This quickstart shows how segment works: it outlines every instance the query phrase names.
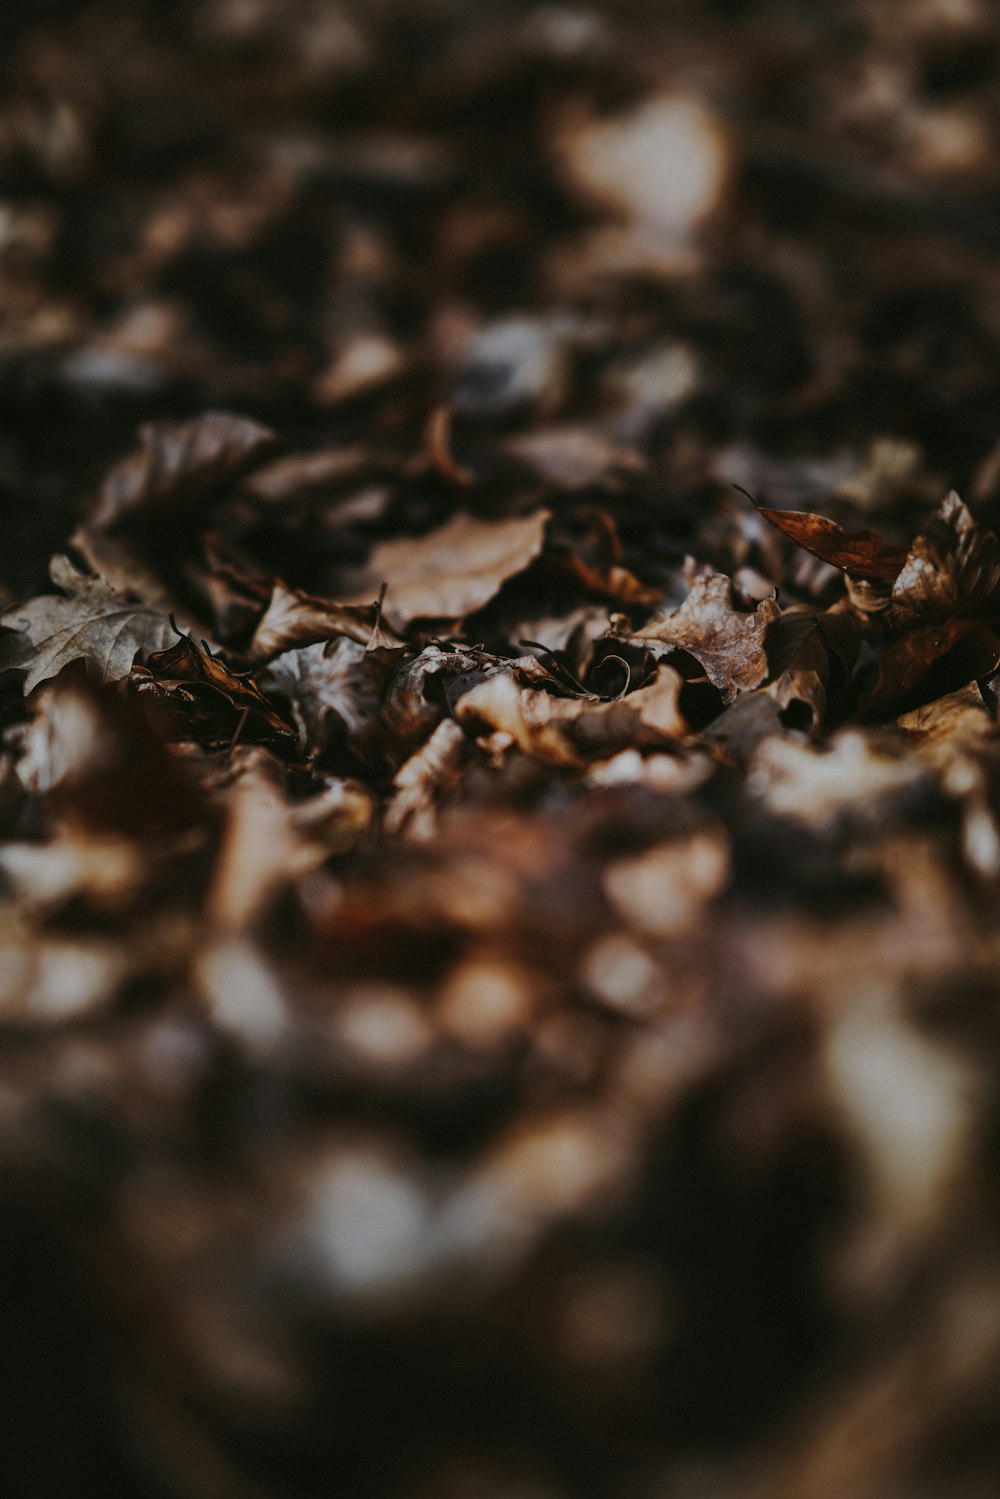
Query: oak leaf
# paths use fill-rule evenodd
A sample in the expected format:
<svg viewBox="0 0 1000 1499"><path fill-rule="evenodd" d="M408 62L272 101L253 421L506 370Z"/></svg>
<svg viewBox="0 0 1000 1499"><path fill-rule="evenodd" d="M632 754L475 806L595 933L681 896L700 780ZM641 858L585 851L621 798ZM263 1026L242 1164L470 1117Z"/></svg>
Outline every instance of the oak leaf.
<svg viewBox="0 0 1000 1499"><path fill-rule="evenodd" d="M5 611L0 617L0 626L14 633L0 637L0 670L25 670L24 690L26 694L76 660L81 659L105 681L116 681L128 675L139 652L155 652L165 647L176 634L168 618L113 591L102 578L81 574L65 556L55 556L50 566L50 576L62 593L42 595Z"/></svg>

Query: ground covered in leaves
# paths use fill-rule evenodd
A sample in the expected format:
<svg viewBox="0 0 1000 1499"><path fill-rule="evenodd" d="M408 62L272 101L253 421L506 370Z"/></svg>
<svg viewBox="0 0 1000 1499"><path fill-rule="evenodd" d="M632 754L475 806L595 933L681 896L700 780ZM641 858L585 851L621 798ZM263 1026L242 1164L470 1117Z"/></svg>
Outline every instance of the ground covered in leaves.
<svg viewBox="0 0 1000 1499"><path fill-rule="evenodd" d="M0 17L0 1306L0 1489L37 1499L988 1499L1000 1464L1000 981L1000 541L1000 159L996 15L985 0L539 4L524 0L50 1Z"/></svg>

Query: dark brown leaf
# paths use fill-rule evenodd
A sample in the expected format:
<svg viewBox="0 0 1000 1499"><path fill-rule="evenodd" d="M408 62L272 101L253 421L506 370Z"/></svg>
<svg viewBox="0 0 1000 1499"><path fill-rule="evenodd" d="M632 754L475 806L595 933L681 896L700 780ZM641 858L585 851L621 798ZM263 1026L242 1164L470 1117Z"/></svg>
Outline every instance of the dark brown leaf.
<svg viewBox="0 0 1000 1499"><path fill-rule="evenodd" d="M937 696L953 691L971 679L987 675L1000 664L1000 638L985 621L974 619L949 619L909 631L886 649L880 660L877 681L860 698L857 711L861 717L880 717L896 713L913 703L915 698Z"/></svg>
<svg viewBox="0 0 1000 1499"><path fill-rule="evenodd" d="M810 718L810 728L818 728L825 720L829 697L845 687L856 664L865 629L864 621L849 603L841 602L826 611L798 608L785 610L775 628L771 653L772 678L765 690L784 711L796 703L803 704Z"/></svg>
<svg viewBox="0 0 1000 1499"><path fill-rule="evenodd" d="M949 493L926 528L913 542L892 590L892 622L897 625L911 625L929 620L988 615L1000 611L1000 543L993 532L980 529L955 491Z"/></svg>
<svg viewBox="0 0 1000 1499"><path fill-rule="evenodd" d="M281 717L249 676L236 676L222 661L184 635L172 647L149 656L144 668L138 669L129 680L130 690L149 707L160 706L182 732L204 743L229 742L235 738L287 748L296 736L288 723Z"/></svg>
<svg viewBox="0 0 1000 1499"><path fill-rule="evenodd" d="M89 522L100 530L138 519L181 522L212 496L228 486L274 447L274 433L249 418L220 412L211 412L184 424L148 423L140 429L138 450L114 466L103 481Z"/></svg>

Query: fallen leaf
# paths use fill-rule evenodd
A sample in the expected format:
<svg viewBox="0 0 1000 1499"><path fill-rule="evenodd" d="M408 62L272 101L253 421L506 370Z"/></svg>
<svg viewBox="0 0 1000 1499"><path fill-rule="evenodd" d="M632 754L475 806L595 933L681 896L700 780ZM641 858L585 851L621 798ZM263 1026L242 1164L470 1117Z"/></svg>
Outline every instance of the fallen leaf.
<svg viewBox="0 0 1000 1499"><path fill-rule="evenodd" d="M652 748L681 738L689 731L679 707L683 679L669 666L661 666L654 681L622 698L603 702L593 698L562 699L538 688L520 686L511 672L500 672L462 696L454 711L460 723L474 729L482 723L506 736L524 752L550 764L581 767L594 760L606 759L628 746Z"/></svg>
<svg viewBox="0 0 1000 1499"><path fill-rule="evenodd" d="M260 679L264 689L281 695L288 701L299 729L300 747L317 754L337 745L364 759L377 758L383 747L384 734L381 716L382 695L392 668L383 650L371 651L345 636L334 641L314 644L282 653L268 667Z"/></svg>
<svg viewBox="0 0 1000 1499"><path fill-rule="evenodd" d="M382 715L387 728L402 741L413 741L424 736L463 693L485 678L496 659L486 653L444 649L431 643L415 657L401 665L393 674L385 693Z"/></svg>
<svg viewBox="0 0 1000 1499"><path fill-rule="evenodd" d="M857 711L862 718L879 717L897 713L919 694L938 696L976 677L986 676L1000 664L1000 638L984 620L953 618L911 630L887 647L880 660L877 680L858 700Z"/></svg>
<svg viewBox="0 0 1000 1499"><path fill-rule="evenodd" d="M955 491L950 491L923 532L913 542L893 586L891 617L893 625L910 625L934 619L943 620L953 616L966 617L1000 611L1000 542L993 532L980 529Z"/></svg>
<svg viewBox="0 0 1000 1499"><path fill-rule="evenodd" d="M198 647L192 639L183 635L171 648L150 655L144 667L136 670L128 681L133 695L146 704L165 708L183 735L205 743L228 743L238 738L285 747L296 737L288 723L280 716L248 675L237 676L205 647Z"/></svg>
<svg viewBox="0 0 1000 1499"><path fill-rule="evenodd" d="M239 492L261 508L281 510L321 503L350 485L357 485L387 465L377 461L365 447L354 446L323 449L312 452L288 454L255 467L241 482Z"/></svg>
<svg viewBox="0 0 1000 1499"><path fill-rule="evenodd" d="M391 618L404 625L418 618L459 619L488 603L506 580L525 569L541 550L550 511L543 509L505 520L486 521L461 512L430 534L412 538L397 538L377 544L370 555L367 571L370 582L352 593L346 602L358 605L377 595L383 582L387 583L386 606Z"/></svg>
<svg viewBox="0 0 1000 1499"><path fill-rule="evenodd" d="M824 722L829 698L847 685L857 661L865 629L862 617L845 600L825 612L802 607L785 610L776 625L771 653L772 679L764 689L783 712L795 703L803 704L810 716L810 727L815 729Z"/></svg>
<svg viewBox="0 0 1000 1499"><path fill-rule="evenodd" d="M542 481L556 490L572 493L594 487L620 488L625 476L644 472L647 464L639 452L585 426L557 426L521 433L505 439L503 450L531 468Z"/></svg>
<svg viewBox="0 0 1000 1499"><path fill-rule="evenodd" d="M104 478L95 504L88 518L91 526L102 529L137 519L177 522L202 505L213 494L225 488L274 447L274 433L249 418L220 412L209 412L187 423L149 423L140 428L138 450L116 464Z"/></svg>
<svg viewBox="0 0 1000 1499"><path fill-rule="evenodd" d="M398 770L393 780L394 795L385 813L384 831L391 836L397 835L405 829L411 836L428 837L434 830L434 799L441 789L455 774L460 764L466 740L463 730L455 720L448 718L440 722L426 741Z"/></svg>
<svg viewBox="0 0 1000 1499"><path fill-rule="evenodd" d="M362 644L370 642L378 611L374 604L362 605L343 604L291 588L279 579L274 584L268 605L255 630L250 646L251 655L264 661L287 650L344 636Z"/></svg>
<svg viewBox="0 0 1000 1499"><path fill-rule="evenodd" d="M13 633L0 636L0 670L25 670L24 691L28 692L75 661L82 660L105 681L116 681L128 675L138 653L160 651L175 635L169 619L112 591L101 578L88 576L76 570L66 557L56 556L50 567L50 577L63 594L42 595L5 611L0 617L0 627Z"/></svg>
<svg viewBox="0 0 1000 1499"><path fill-rule="evenodd" d="M686 600L677 611L657 615L638 631L617 637L631 644L649 649L654 656L662 657L676 650L686 651L700 663L709 679L722 693L726 701L733 702L738 692L757 688L768 675L769 666L766 645L768 631L781 615L773 599L763 599L752 613L739 612L733 605L733 589L729 579L717 573L696 579Z"/></svg>
<svg viewBox="0 0 1000 1499"><path fill-rule="evenodd" d="M806 512L787 511L758 506L759 513L773 526L805 550L824 561L860 579L890 583L895 580L906 559L906 548L885 541L874 531L847 532L834 522L824 517Z"/></svg>

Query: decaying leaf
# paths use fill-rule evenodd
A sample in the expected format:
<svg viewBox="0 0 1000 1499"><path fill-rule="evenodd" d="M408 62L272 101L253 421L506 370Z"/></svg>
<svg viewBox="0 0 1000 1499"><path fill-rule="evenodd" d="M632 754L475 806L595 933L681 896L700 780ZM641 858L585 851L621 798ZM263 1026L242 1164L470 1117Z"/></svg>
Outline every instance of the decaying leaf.
<svg viewBox="0 0 1000 1499"><path fill-rule="evenodd" d="M295 736L292 727L277 713L249 675L236 676L223 662L183 634L172 647L149 655L144 667L134 670L128 685L135 697L204 743L230 742L238 738L281 746L290 744Z"/></svg>
<svg viewBox="0 0 1000 1499"><path fill-rule="evenodd" d="M721 575L713 574L696 580L686 600L677 611L657 615L638 631L621 637L630 644L646 648L658 658L677 650L687 651L700 663L709 679L723 694L726 701L732 701L738 692L757 688L766 678L769 670L766 643L767 633L781 613L773 599L763 599L751 614L735 609L731 581Z"/></svg>
<svg viewBox="0 0 1000 1499"><path fill-rule="evenodd" d="M914 540L894 584L892 594L892 620L897 626L907 626L929 621L1000 613L1000 543L994 533L980 529L955 491L949 493L923 532Z"/></svg>
<svg viewBox="0 0 1000 1499"><path fill-rule="evenodd" d="M801 703L809 716L810 727L817 728L825 721L829 698L846 687L856 664L865 631L864 619L849 603L841 602L825 612L796 607L783 612L775 629L771 655L771 680L765 689L783 711Z"/></svg>
<svg viewBox="0 0 1000 1499"><path fill-rule="evenodd" d="M176 634L168 618L111 590L102 579L79 573L65 556L54 557L49 573L61 593L41 596L0 614L0 627L11 634L0 634L0 670L24 670L24 692L31 692L39 683L57 675L64 667L81 660L104 681L116 681L128 674L137 655L162 650Z"/></svg>
<svg viewBox="0 0 1000 1499"><path fill-rule="evenodd" d="M346 636L285 652L272 661L260 679L265 689L282 697L289 703L299 730L300 748L319 753L332 745L341 746L366 759L378 754L384 736L381 718L382 694L391 669L382 651L371 651Z"/></svg>
<svg viewBox="0 0 1000 1499"><path fill-rule="evenodd" d="M521 687L511 672L498 672L463 696L456 707L456 716L461 723L474 729L481 724L499 733L528 754L555 765L579 766L611 756L626 746L651 747L682 738L688 729L679 707L682 679L670 666L661 665L653 682L620 699L603 702L592 698L561 699L535 687Z"/></svg>
<svg viewBox="0 0 1000 1499"><path fill-rule="evenodd" d="M358 604L378 595L382 582L387 583L386 606L390 618L402 625L418 618L459 619L488 603L506 580L524 570L542 548L549 511L543 509L504 520L488 522L461 512L436 530L419 537L394 539L377 544L368 561L369 585L355 590L347 602Z"/></svg>
<svg viewBox="0 0 1000 1499"><path fill-rule="evenodd" d="M365 645L371 640L377 617L376 605L347 605L310 595L300 590L290 588L279 579L275 581L267 608L257 624L250 647L252 654L259 659L266 660L291 648L308 645L344 636Z"/></svg>
<svg viewBox="0 0 1000 1499"><path fill-rule="evenodd" d="M954 618L910 630L888 646L881 657L876 681L858 700L858 713L865 718L897 714L916 696L941 695L973 678L987 676L1000 666L1000 636L982 619Z"/></svg>

